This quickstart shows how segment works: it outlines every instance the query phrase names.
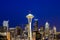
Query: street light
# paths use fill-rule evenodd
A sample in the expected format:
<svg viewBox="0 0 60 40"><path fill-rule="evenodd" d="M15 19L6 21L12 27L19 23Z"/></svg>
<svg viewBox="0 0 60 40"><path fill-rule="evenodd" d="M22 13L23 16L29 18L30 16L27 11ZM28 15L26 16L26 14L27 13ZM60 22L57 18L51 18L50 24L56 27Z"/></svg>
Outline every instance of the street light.
<svg viewBox="0 0 60 40"><path fill-rule="evenodd" d="M29 40L32 40L32 33L31 28L32 18L35 17L31 14L29 14L25 17L27 17L29 26L30 27L29 30L29 38L30 36Z"/></svg>

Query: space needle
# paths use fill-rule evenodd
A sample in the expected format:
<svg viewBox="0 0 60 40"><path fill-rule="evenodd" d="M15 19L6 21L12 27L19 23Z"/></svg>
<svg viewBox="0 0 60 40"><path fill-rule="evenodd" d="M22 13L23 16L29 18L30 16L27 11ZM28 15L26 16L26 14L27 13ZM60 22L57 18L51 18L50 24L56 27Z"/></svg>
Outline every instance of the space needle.
<svg viewBox="0 0 60 40"><path fill-rule="evenodd" d="M34 16L31 14L29 14L25 17L28 19L29 29L29 40L32 40L32 31L31 26L32 20Z"/></svg>

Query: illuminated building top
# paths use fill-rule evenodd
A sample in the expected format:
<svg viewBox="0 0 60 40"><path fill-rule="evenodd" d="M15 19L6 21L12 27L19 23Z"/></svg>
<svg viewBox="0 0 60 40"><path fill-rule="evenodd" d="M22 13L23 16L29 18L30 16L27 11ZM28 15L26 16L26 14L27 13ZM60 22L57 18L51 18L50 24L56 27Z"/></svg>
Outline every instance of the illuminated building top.
<svg viewBox="0 0 60 40"><path fill-rule="evenodd" d="M10 21L3 21L3 26L9 27L8 26L8 22Z"/></svg>
<svg viewBox="0 0 60 40"><path fill-rule="evenodd" d="M56 27L54 25L53 29L56 30Z"/></svg>
<svg viewBox="0 0 60 40"><path fill-rule="evenodd" d="M49 28L49 23L47 22L46 21L45 28Z"/></svg>

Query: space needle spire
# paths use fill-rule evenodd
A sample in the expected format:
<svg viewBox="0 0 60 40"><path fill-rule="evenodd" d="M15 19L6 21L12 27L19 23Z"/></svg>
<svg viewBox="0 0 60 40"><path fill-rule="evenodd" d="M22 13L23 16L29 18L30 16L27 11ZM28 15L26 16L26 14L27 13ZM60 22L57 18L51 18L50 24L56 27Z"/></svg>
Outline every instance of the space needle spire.
<svg viewBox="0 0 60 40"><path fill-rule="evenodd" d="M28 19L29 29L29 40L32 40L32 31L31 26L32 20L34 16L31 14L29 14L25 17ZM29 10L29 12L30 12L30 11Z"/></svg>

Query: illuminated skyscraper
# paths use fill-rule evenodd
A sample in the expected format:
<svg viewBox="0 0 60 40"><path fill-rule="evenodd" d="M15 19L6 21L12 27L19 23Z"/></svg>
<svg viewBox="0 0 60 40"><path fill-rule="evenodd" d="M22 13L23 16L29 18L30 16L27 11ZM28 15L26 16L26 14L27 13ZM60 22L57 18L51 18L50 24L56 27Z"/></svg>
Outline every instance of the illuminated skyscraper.
<svg viewBox="0 0 60 40"><path fill-rule="evenodd" d="M56 33L56 27L54 25L53 29L55 35Z"/></svg>
<svg viewBox="0 0 60 40"><path fill-rule="evenodd" d="M3 21L3 26L5 30L6 28L8 32L9 22L10 21Z"/></svg>
<svg viewBox="0 0 60 40"><path fill-rule="evenodd" d="M47 21L45 25L45 30L48 29L49 29L49 23Z"/></svg>
<svg viewBox="0 0 60 40"><path fill-rule="evenodd" d="M45 35L46 39L48 39L49 33L49 24L50 23L46 22L45 27Z"/></svg>
<svg viewBox="0 0 60 40"><path fill-rule="evenodd" d="M54 25L53 30L53 36L55 40L56 38L56 27Z"/></svg>
<svg viewBox="0 0 60 40"><path fill-rule="evenodd" d="M34 31L38 31L38 19L35 19L34 22Z"/></svg>
<svg viewBox="0 0 60 40"><path fill-rule="evenodd" d="M41 40L43 39L44 33L44 26L41 26L40 28Z"/></svg>

